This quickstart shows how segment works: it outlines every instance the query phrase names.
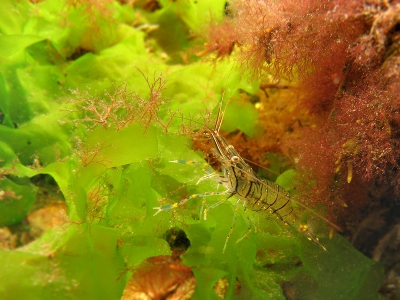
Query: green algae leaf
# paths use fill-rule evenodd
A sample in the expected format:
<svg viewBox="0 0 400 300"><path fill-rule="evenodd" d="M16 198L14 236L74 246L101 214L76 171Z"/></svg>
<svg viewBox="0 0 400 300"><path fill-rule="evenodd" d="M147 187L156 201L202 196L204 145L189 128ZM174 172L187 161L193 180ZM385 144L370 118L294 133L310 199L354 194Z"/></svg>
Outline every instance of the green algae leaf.
<svg viewBox="0 0 400 300"><path fill-rule="evenodd" d="M57 183L58 186L63 194L66 195L68 194L68 188L70 180L71 174L73 172L74 166L76 162L69 160L62 162L55 162L48 165L42 169L37 173L42 174L47 174L51 176Z"/></svg>
<svg viewBox="0 0 400 300"><path fill-rule="evenodd" d="M9 94L8 94L4 77L0 72L0 109L3 115L4 120L3 118L2 125L4 125L13 128L14 126L11 119L10 112Z"/></svg>
<svg viewBox="0 0 400 300"><path fill-rule="evenodd" d="M102 92L109 87L112 83L116 83L120 84L125 81L130 86L137 86L134 91L140 94L140 91L148 89L147 85L142 76L136 67L146 74L152 74L155 70L160 71L166 67L153 59L153 63L151 66L146 62L150 60L143 40L145 36L143 32L128 28L125 33L126 37L119 43L96 54L91 53L87 53L68 65L65 71L67 75L65 83L65 87L69 89L90 90L93 92Z"/></svg>
<svg viewBox="0 0 400 300"><path fill-rule="evenodd" d="M228 132L232 132L238 129L240 130L248 136L252 137L256 129L255 125L257 121L258 113L255 107L250 103L241 103L233 101L229 103L229 104L225 112L223 124L222 129Z"/></svg>
<svg viewBox="0 0 400 300"><path fill-rule="evenodd" d="M203 1L187 0L173 2L165 0L160 1L160 2L164 9L172 9L175 15L179 16L189 29L195 31L199 31L206 25L211 21L219 21L223 18L226 2L227 1L217 0L207 0Z"/></svg>
<svg viewBox="0 0 400 300"><path fill-rule="evenodd" d="M198 123L198 128L202 128L207 115L211 110L217 116L220 101L222 100L224 111L225 109L225 104L229 102L222 127L226 131L234 130L239 127L251 136L254 132L253 128L256 122L256 117L257 113L253 106L249 104L242 104L235 101L239 94L239 90L243 90L247 92L251 93L258 89L258 84L248 84L246 77L241 76L240 72L234 67L232 62L228 61L217 66L213 66L205 63L194 63L183 68L179 66L172 67L168 69L168 79L166 84L164 94L166 99L172 101L168 104L172 111L178 111L185 117L181 119L172 120L171 125L172 129L179 127L182 121ZM177 126L175 121L181 122ZM233 103L233 108L228 107ZM243 114L239 111L243 108Z"/></svg>
<svg viewBox="0 0 400 300"><path fill-rule="evenodd" d="M118 230L97 226L92 226L90 231L80 232L76 226L72 226L65 232L50 232L32 244L16 251L0 251L0 262L8 271L6 277L4 271L0 275L1 283L0 290L1 299L75 299L83 297L87 299L116 299L120 297L124 282L118 279L124 267L123 261L117 249Z"/></svg>
<svg viewBox="0 0 400 300"><path fill-rule="evenodd" d="M205 267L203 268L198 268L193 270L197 283L195 294L193 296L192 300L199 299L222 299L214 292L213 287L217 281L227 275L227 272L222 270L209 267Z"/></svg>
<svg viewBox="0 0 400 300"><path fill-rule="evenodd" d="M16 73L16 80L18 80L19 86L22 91L29 91L29 93L24 92L19 99L10 102L10 113L13 121L20 125L35 118L35 117L42 116L52 110L56 110L55 117L59 108L54 99L61 98L62 94L60 87L59 82L63 80L63 75L55 66L35 66L24 69L18 69ZM48 117L46 119L50 121Z"/></svg>
<svg viewBox="0 0 400 300"><path fill-rule="evenodd" d="M8 144L18 156L19 160L25 165L33 165L36 157L42 165L46 165L56 160L57 156L57 148L60 152L59 155L63 156L70 148L67 135L60 127L58 120L53 120L58 117L54 115L44 115L46 116L36 118L32 121L24 124L19 128L14 129L4 126L0 126L0 133L2 141Z"/></svg>
<svg viewBox="0 0 400 300"><path fill-rule="evenodd" d="M129 262L129 267L137 265L145 259L151 257L161 255L170 255L170 249L168 243L164 240L157 238L137 235L133 237L125 236L122 237L123 244L120 248L121 255Z"/></svg>
<svg viewBox="0 0 400 300"><path fill-rule="evenodd" d="M29 46L34 44L43 40L43 38L39 36L31 35L23 35L20 34L16 35L12 35L0 36L0 57L3 58L9 58L23 50Z"/></svg>
<svg viewBox="0 0 400 300"><path fill-rule="evenodd" d="M192 245L183 256L183 260L186 264L196 266L199 268L207 268L211 267L219 269L220 274L225 271L229 286L228 295L233 296L237 279L242 284L242 288L249 297L254 297L262 299L266 299L262 291L258 286L254 285L251 278L255 275L253 267L253 263L256 252L255 242L251 239L245 239L238 243L234 243L248 231L246 223L242 217L236 219L235 230L228 242L225 252L223 254L224 244L233 220L232 206L223 204L210 211L206 221L202 220L190 226L185 231L192 244ZM206 280L215 283L221 276L216 276ZM214 294L210 286L203 293L210 295ZM206 275L200 273L196 276L206 276L208 279L210 275ZM204 295L199 290L197 296ZM205 280L199 277L200 281Z"/></svg>
<svg viewBox="0 0 400 300"><path fill-rule="evenodd" d="M45 12L46 7L42 6L40 9L41 17L32 16L24 27L24 35L35 34L45 39L47 43L52 45L56 50L62 53L64 48L68 47L68 38L70 34L70 29L67 27L61 27L60 20L54 16L49 17L51 18L46 18L46 10ZM47 1L44 3L50 3L56 1Z"/></svg>
<svg viewBox="0 0 400 300"><path fill-rule="evenodd" d="M142 236L152 236L157 233L157 229L160 225L152 216L154 212L153 207L157 205L157 199L156 194L151 185L152 173L148 166L148 162L146 161L125 166L116 170L108 170L104 177L108 185L112 185L114 190L120 192L115 196L109 197L109 202L107 208L106 216L115 222L123 222L127 234Z"/></svg>
<svg viewBox="0 0 400 300"><path fill-rule="evenodd" d="M25 25L26 21L29 19L31 11L34 9L34 5L27 0L18 1L10 0L5 0L0 2L0 32L4 35L10 35L21 34Z"/></svg>
<svg viewBox="0 0 400 300"><path fill-rule="evenodd" d="M152 37L156 40L158 45L164 52L168 54L172 63L176 64L182 61L182 59L179 54L182 50L189 47L189 30L175 10L173 5L166 7L159 11L157 15L157 20L150 20L159 26L159 29L151 33Z"/></svg>
<svg viewBox="0 0 400 300"><path fill-rule="evenodd" d="M16 224L20 222L24 218L34 201L37 189L37 188L28 182L27 178L23 179L19 179L15 178L18 183L17 183L9 179L3 178L0 181L0 227L5 226Z"/></svg>
<svg viewBox="0 0 400 300"><path fill-rule="evenodd" d="M33 169L22 164L13 150L9 145L1 141L0 142L0 156L1 162L0 160L1 171L7 174L11 174L20 177L31 177L37 174L37 171Z"/></svg>
<svg viewBox="0 0 400 300"><path fill-rule="evenodd" d="M277 177L275 183L284 188L285 190L290 192L294 190L296 181L295 182L296 171L293 169L289 169L291 170L287 170Z"/></svg>
<svg viewBox="0 0 400 300"><path fill-rule="evenodd" d="M29 105L33 111L33 114L36 115L47 112L52 108L54 108L56 103L55 99L59 99L63 94L60 84L64 79L64 76L60 69L52 65L43 65L39 66L32 66L28 68L19 69L16 74L20 83L22 88L26 91L29 91L29 95L27 95L27 100ZM35 108L35 106L39 106L39 108Z"/></svg>
<svg viewBox="0 0 400 300"><path fill-rule="evenodd" d="M302 241L302 250L299 254L309 279L304 278L294 278L293 283L298 282L298 286L297 294L301 297L309 299L321 298L328 299L378 299L378 291L382 283L381 280L384 270L381 264L373 261L363 255L358 251L346 240L341 235L337 235L331 240L323 240L324 244L329 251L317 251L313 244L306 241ZM307 285L314 286L314 288L307 288Z"/></svg>
<svg viewBox="0 0 400 300"><path fill-rule="evenodd" d="M54 66L47 56L51 55L50 51L45 50L47 44L36 43L26 49L25 54L22 59L20 57L11 59L8 63L3 65L0 71L2 79L2 93L4 96L1 101L1 108L5 116L4 122L10 127L14 127L14 123L20 125L31 120L41 114L47 113L51 110L56 110L55 115L59 105L54 100L59 98L63 93L59 83L63 81L64 76L59 67ZM29 63L34 57L42 60L42 65L37 64L29 66ZM33 53L40 51L39 58ZM13 122L13 126L9 126L11 122Z"/></svg>
<svg viewBox="0 0 400 300"><path fill-rule="evenodd" d="M98 155L103 164L108 167L129 164L143 160L147 158L156 156L158 147L157 142L156 132L151 126L146 130L146 134L144 134L144 127L133 124L128 127L122 129L118 131L110 130L105 130L99 127L90 133L87 139L88 147L94 147L98 143L103 143L102 148Z"/></svg>

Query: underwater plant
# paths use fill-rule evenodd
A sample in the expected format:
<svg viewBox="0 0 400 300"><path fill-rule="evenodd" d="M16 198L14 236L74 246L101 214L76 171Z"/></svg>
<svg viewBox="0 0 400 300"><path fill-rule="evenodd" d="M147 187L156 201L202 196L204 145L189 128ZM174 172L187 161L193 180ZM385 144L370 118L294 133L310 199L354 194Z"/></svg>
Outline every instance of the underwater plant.
<svg viewBox="0 0 400 300"><path fill-rule="evenodd" d="M264 104L251 96L268 89L289 90L284 83L272 85L249 80L230 58L211 65L201 60L192 49L198 49L207 20L234 19L234 5L225 12L225 1L121 1L99 0L73 1L66 0L22 1L4 0L0 5L0 55L2 62L0 66L0 261L3 268L0 274L0 299L127 299L141 296L150 298L154 294L196 299L242 298L265 299L378 299L383 272L382 265L364 256L339 234L329 239L322 223L310 218L321 243L328 251L314 244L270 214L235 208L233 197L208 212L206 221L199 213L205 199L192 199L177 209L165 211L154 216L154 208L177 202L191 195L218 191L218 182L207 180L197 183L205 174L202 167L208 154L194 148L207 150L206 140L195 137L205 125L212 129L221 99L227 104L220 134L236 140L242 147L234 145L241 156L267 157L270 165L280 165L277 141L269 142L269 150L254 146L262 131L259 115L267 115L256 108ZM185 233L184 246L171 245L171 230L177 228ZM278 177L278 183L285 188L293 187L293 169ZM354 149L349 141L338 164L346 165ZM232 45L246 45L237 39L218 55L235 54ZM251 218L256 231L236 243L248 230L247 218ZM236 213L235 226L224 254L222 250ZM175 159L201 163L189 165L169 163ZM206 203L209 207L223 199L211 196ZM285 131L276 127L274 137ZM289 128L292 120L281 118ZM307 67L292 76L309 72ZM246 151L245 140L254 147Z"/></svg>

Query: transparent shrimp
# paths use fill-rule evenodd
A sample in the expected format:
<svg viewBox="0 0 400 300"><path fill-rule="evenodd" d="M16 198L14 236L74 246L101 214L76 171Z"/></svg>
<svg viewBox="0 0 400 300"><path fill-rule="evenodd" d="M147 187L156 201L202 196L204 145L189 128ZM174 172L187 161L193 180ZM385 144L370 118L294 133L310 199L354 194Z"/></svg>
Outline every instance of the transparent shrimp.
<svg viewBox="0 0 400 300"><path fill-rule="evenodd" d="M176 203L159 207L154 207L157 211L155 215L161 212L175 208L182 205L193 198L226 195L223 199L205 208L203 212L205 220L209 210L213 209L233 196L237 196L239 200L243 201L245 209L249 208L254 211L262 213L266 212L274 215L285 224L294 228L315 244L322 248L323 250L327 250L320 242L314 233L309 229L308 225L301 222L294 212L294 208L293 203L309 211L335 228L340 231L340 228L316 212L308 208L303 204L295 201L290 197L289 193L277 184L259 177L240 155L219 133L224 114L222 110L221 102L215 124L214 129L205 128L203 132L204 136L212 141L213 145L211 152L221 165L221 173L209 172L198 180L198 184L202 181L210 179L214 180L226 188L220 192L209 192L198 194L194 194ZM226 239L223 250L224 252L234 228L239 201L237 201L234 215L231 227ZM247 216L247 221L249 228L247 233L236 242L238 242L248 235L252 228L250 220ZM194 164L194 162L189 162L177 160L171 162L186 164Z"/></svg>
<svg viewBox="0 0 400 300"><path fill-rule="evenodd" d="M221 164L222 176L223 180L218 181L225 186L230 196L235 195L244 202L247 207L254 211L261 212L268 212L276 216L285 224L294 228L304 235L311 241L326 251L326 249L319 241L307 224L303 224L294 212L295 208L292 204L295 203L297 207L299 206L313 214L337 230L342 231L339 227L328 220L316 212L310 209L300 202L296 202L290 197L289 193L277 184L273 182L260 178L238 153L232 145L228 144L223 137L219 135L219 131L223 118L222 104L220 103L219 111L214 130L207 129L206 135L210 135L214 145L212 150L213 154Z"/></svg>

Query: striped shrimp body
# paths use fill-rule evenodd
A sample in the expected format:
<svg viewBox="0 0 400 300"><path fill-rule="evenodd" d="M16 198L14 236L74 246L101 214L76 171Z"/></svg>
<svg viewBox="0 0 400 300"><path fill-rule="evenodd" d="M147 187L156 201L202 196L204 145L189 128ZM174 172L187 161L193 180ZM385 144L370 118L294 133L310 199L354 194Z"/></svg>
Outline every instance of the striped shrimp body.
<svg viewBox="0 0 400 300"><path fill-rule="evenodd" d="M232 145L228 144L224 138L215 130L208 130L214 144L212 151L214 155L220 162L223 176L220 176L219 182L224 185L231 196L235 195L254 211L263 212L268 212L275 215L286 225L290 225L298 230L310 240L325 250L327 249L320 243L318 239L313 233L309 231L308 226L300 223L296 219L293 213L293 208L291 199L288 192L277 184L273 182L261 179L257 175L238 153Z"/></svg>

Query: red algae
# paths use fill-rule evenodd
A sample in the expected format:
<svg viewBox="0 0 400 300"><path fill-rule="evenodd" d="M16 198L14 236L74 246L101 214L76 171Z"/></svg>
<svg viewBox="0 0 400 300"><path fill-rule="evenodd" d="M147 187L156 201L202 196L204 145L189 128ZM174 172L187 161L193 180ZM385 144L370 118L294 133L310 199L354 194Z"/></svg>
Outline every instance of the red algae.
<svg viewBox="0 0 400 300"><path fill-rule="evenodd" d="M216 30L210 36L213 41L206 45L206 52L216 51L218 58L230 55L232 51L225 45L236 45L240 65L257 79L265 70L276 79L289 79L298 93L296 107L292 111L308 115L308 122L297 128L297 134L286 134L281 150L294 159L302 183L300 191L310 204L324 204L331 218L349 223L349 218L357 219L357 211L389 195L394 200L400 197L399 182L400 144L400 82L399 78L400 54L400 1L343 1L339 0L317 1L276 1L236 0L229 8L229 15L219 29L229 31L229 35L221 34ZM281 140L276 137L270 139Z"/></svg>

